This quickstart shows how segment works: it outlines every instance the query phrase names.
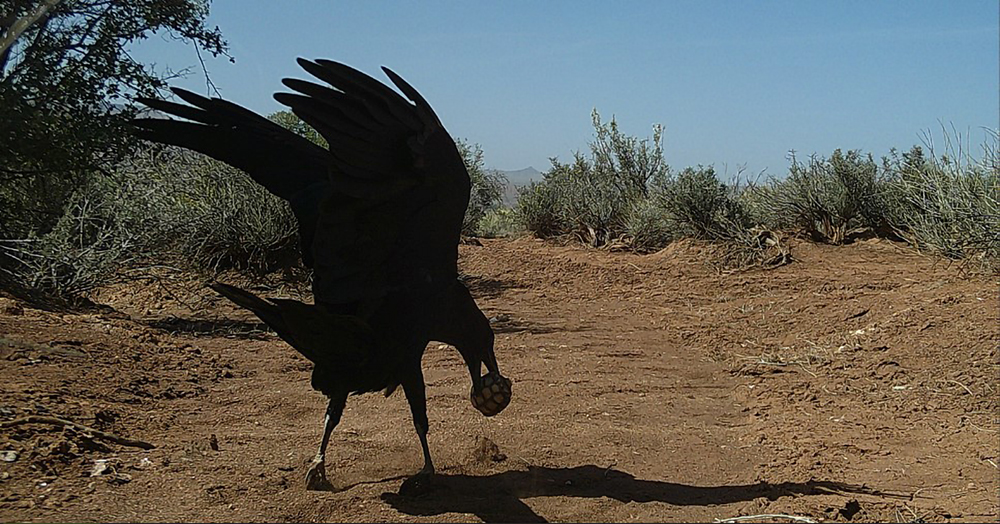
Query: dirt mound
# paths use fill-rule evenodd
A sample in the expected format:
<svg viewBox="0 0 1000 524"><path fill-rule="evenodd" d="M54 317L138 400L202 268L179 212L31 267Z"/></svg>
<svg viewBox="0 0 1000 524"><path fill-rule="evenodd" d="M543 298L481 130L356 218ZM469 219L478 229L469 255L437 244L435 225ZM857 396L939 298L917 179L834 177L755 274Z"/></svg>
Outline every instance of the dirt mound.
<svg viewBox="0 0 1000 524"><path fill-rule="evenodd" d="M256 320L207 290L201 280L173 272L145 282L102 288L91 299L107 306L79 312L41 308L15 297L0 297L0 518L5 521L700 521L766 514L750 521L788 522L787 515L825 521L978 521L998 519L998 430L997 282L963 274L960 267L915 254L888 241L867 241L839 248L790 240L794 262L765 270L727 271L711 263L712 247L688 241L648 256L525 240L485 240L460 247L462 277L493 324L501 367L514 383L514 400L502 414L487 420L468 404L468 375L457 351L434 343L424 357L431 430L429 437L439 474L418 496L399 495L400 484L423 463L403 396L353 396L328 449L327 468L337 493L305 492L303 477L319 441L325 399L309 387L310 365ZM303 297L304 289L274 280L234 281L266 296Z"/></svg>

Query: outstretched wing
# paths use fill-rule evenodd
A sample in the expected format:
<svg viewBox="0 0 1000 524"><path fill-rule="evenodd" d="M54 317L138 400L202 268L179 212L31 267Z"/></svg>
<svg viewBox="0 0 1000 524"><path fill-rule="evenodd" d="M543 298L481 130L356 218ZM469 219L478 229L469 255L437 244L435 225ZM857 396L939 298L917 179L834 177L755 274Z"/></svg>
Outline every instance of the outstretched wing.
<svg viewBox="0 0 1000 524"><path fill-rule="evenodd" d="M142 99L148 106L188 120L141 119L136 121L144 138L193 149L238 167L275 194L289 201L299 222L304 261L314 269L314 291L317 301L337 304L377 300L394 290L411 289L456 277L457 248L470 188L470 179L455 144L425 100L404 80L388 69L382 68L404 96L361 72L337 62L299 60L300 66L327 85L292 79L282 81L296 93L278 93L274 97L324 136L330 145L328 151L243 108L218 99L209 99L181 90L174 91L192 106Z"/></svg>

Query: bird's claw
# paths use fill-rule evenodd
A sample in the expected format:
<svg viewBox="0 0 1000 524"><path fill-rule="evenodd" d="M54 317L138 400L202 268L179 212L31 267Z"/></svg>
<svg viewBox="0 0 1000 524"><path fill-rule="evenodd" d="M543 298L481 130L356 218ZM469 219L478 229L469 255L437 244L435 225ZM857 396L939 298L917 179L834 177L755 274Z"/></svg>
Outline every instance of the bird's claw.
<svg viewBox="0 0 1000 524"><path fill-rule="evenodd" d="M313 491L335 491L331 482L327 479L325 469L325 462L321 459L316 457L313 461L306 475L306 490Z"/></svg>

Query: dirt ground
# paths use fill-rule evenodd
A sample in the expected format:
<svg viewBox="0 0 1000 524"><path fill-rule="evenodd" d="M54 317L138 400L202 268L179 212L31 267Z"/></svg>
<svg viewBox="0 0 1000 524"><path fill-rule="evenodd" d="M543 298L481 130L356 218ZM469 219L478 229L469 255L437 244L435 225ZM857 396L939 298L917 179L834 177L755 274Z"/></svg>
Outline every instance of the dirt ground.
<svg viewBox="0 0 1000 524"><path fill-rule="evenodd" d="M325 399L309 387L310 364L253 319L193 281L168 272L156 280L102 289L92 298L104 308L70 312L40 310L8 297L0 302L0 521L446 521L708 521L749 515L782 514L836 522L998 521L1000 442L997 280L964 274L962 268L883 240L862 241L845 247L792 243L793 263L771 270L722 272L705 263L708 247L682 242L656 254L642 256L518 239L461 246L461 272L497 331L497 353L503 373L513 380L513 402L500 416L484 418L468 403L468 375L455 349L432 343L424 358L431 426L430 445L440 475L425 494L399 496L400 484L423 463L403 394L353 396L328 451L328 471L341 492L306 492L303 478L320 439ZM13 422L30 415L57 417L156 446L152 450L114 443L72 426ZM298 296L292 288L263 283L251 289L264 296Z"/></svg>

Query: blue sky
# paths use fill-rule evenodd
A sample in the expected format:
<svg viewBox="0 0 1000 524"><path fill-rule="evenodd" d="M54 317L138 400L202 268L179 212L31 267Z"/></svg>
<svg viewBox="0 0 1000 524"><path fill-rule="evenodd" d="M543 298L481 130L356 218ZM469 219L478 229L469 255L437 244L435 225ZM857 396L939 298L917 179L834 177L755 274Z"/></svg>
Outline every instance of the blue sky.
<svg viewBox="0 0 1000 524"><path fill-rule="evenodd" d="M672 168L713 163L720 174L745 165L748 173L785 174L788 150L829 155L835 148L862 149L878 156L919 143L922 131L941 137L941 122L970 136L975 149L984 140L984 128L1000 127L1000 4L997 0L899 1L556 1L430 1L214 0L209 23L221 27L237 62L205 59L212 79L223 97L266 115L283 107L271 98L284 77L310 78L295 62L296 57L335 59L387 81L378 66L387 65L414 85L429 101L453 136L482 144L488 166L511 171L529 166L544 171L554 155L567 162L593 138L590 112L595 107L606 120L614 116L623 132L646 137L656 122L665 126L665 154ZM207 90L193 49L158 36L135 47L136 58L176 69L192 67L196 73L173 83L203 93Z"/></svg>

